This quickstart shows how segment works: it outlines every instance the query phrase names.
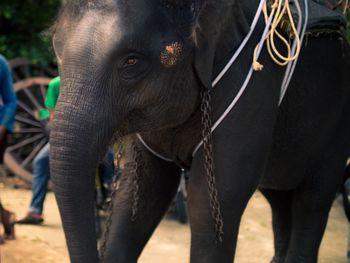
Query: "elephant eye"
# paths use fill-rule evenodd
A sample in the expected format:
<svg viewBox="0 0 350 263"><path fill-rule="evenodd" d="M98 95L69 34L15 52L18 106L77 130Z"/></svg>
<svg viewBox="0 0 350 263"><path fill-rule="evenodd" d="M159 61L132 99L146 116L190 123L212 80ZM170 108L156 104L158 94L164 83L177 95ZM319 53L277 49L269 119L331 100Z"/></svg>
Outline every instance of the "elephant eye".
<svg viewBox="0 0 350 263"><path fill-rule="evenodd" d="M140 78L149 70L149 66L146 59L145 58L138 55L130 55L124 59L122 63L124 63L122 65L119 69L119 73L122 79L127 80L135 80Z"/></svg>
<svg viewBox="0 0 350 263"><path fill-rule="evenodd" d="M139 59L135 57L130 57L128 58L127 58L124 64L125 67L132 66L136 65L139 61Z"/></svg>

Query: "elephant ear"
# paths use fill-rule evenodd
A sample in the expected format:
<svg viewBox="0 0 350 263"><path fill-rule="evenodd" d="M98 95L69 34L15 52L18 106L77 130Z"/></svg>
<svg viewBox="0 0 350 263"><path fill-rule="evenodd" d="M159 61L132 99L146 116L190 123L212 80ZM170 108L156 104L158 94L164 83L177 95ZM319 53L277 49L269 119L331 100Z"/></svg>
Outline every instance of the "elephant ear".
<svg viewBox="0 0 350 263"><path fill-rule="evenodd" d="M194 68L197 75L203 86L208 89L212 89L213 68L215 53L215 45L214 41L209 39L207 35L203 33L198 29L195 30L198 32L195 32L196 36L194 58Z"/></svg>
<svg viewBox="0 0 350 263"><path fill-rule="evenodd" d="M176 31L183 36L183 39L191 39L193 42L195 51L194 68L198 78L206 88L210 88L211 86L213 61L215 52L214 45L208 40L210 35L208 31L209 27L213 27L212 23L210 19L212 15L208 10L208 0L162 0L161 2L163 5L168 17L176 28ZM205 28L205 33L201 30Z"/></svg>
<svg viewBox="0 0 350 263"><path fill-rule="evenodd" d="M202 8L197 14L195 25L193 31L193 38L195 47L194 56L194 68L197 75L203 86L209 89L212 87L213 69L214 60L216 48L216 41L217 35L216 29L213 22L210 21L213 17L209 14L207 10L203 10L203 5L202 4Z"/></svg>
<svg viewBox="0 0 350 263"><path fill-rule="evenodd" d="M230 33L225 38L225 42L232 44L232 48L237 47L249 31L249 24L240 4L236 2L233 4L227 3L227 5L223 5L220 10L215 3L213 4L204 1L205 4L201 3L201 8L196 19L193 31L193 38L195 46L194 68L199 79L206 88L211 89L212 87L212 81L215 76L213 76L214 62L218 40L224 25L226 19L224 13L228 10L234 13L235 18L234 23L229 22L230 28Z"/></svg>

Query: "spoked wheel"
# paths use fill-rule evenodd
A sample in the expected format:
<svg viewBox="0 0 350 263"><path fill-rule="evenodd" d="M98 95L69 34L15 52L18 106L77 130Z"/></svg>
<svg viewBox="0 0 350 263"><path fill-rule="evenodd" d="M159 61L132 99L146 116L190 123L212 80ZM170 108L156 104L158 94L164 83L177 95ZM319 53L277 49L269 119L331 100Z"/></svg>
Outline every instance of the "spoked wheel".
<svg viewBox="0 0 350 263"><path fill-rule="evenodd" d="M44 100L46 96L47 87L51 79L43 77L36 77L23 80L15 83L14 87L17 95L17 107L15 128L13 133L9 140L9 145L5 154L5 163L11 171L25 181L30 182L32 178L31 173L32 169L31 165L34 158L48 141L48 134L47 121L40 121L35 118L35 111L38 111L44 107Z"/></svg>
<svg viewBox="0 0 350 263"><path fill-rule="evenodd" d="M28 78L36 76L44 76L52 78L53 77L57 76L57 71L49 67L45 67L33 64L30 60L23 58L17 58L10 61L9 62L12 71L14 83L15 82Z"/></svg>
<svg viewBox="0 0 350 263"><path fill-rule="evenodd" d="M37 111L44 108L44 101L46 97L47 89L49 83L55 72L49 70L32 64L28 61L24 59L17 59L10 62L12 67L14 82L14 87L17 98L17 107L15 127L13 134L10 136L7 149L4 158L5 163L10 170L18 177L28 182L32 182L32 162L36 156L49 140L49 132L46 120L39 121L35 116ZM49 77L40 77L44 75ZM30 77L32 76L39 76L37 77Z"/></svg>

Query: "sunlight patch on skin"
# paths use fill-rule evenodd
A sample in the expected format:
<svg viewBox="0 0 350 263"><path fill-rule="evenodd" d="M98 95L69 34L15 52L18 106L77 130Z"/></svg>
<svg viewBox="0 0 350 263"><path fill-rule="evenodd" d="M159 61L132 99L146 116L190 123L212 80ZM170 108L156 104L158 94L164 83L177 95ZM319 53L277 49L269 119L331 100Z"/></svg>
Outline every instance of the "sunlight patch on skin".
<svg viewBox="0 0 350 263"><path fill-rule="evenodd" d="M112 14L105 15L101 20L100 14L94 11L87 11L75 28L75 33L72 38L69 39L71 49L77 52L81 52L89 57L89 61L96 61L93 63L98 63L104 61L110 54L113 50L113 48L118 41L120 41L121 36L121 32L115 29L119 23L119 17L116 15L110 15Z"/></svg>
<svg viewBox="0 0 350 263"><path fill-rule="evenodd" d="M183 47L181 43L177 42L173 42L165 47L165 49L161 52L160 57L160 61L165 67L169 67L174 66L182 59L182 55Z"/></svg>

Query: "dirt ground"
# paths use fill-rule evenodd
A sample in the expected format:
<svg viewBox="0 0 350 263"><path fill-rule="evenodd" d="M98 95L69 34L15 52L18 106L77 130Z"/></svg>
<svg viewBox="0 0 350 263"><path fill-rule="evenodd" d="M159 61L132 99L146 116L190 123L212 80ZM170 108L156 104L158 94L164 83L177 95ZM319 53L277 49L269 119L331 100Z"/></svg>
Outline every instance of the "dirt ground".
<svg viewBox="0 0 350 263"><path fill-rule="evenodd" d="M45 205L45 224L41 226L16 226L17 239L6 243L0 247L1 263L64 263L69 262L63 233L53 193L49 193ZM251 200L244 215L238 240L236 263L268 263L273 254L270 208L260 193L256 193ZM141 263L183 263L189 261L189 227L170 220L163 220L144 251L139 261ZM325 236L320 250L319 263L346 263L345 255L346 255L348 232L348 225L341 206L341 199L337 199L333 205ZM4 205L17 213L17 217L21 217L25 214L31 195L30 190L20 190L1 188L0 193Z"/></svg>

